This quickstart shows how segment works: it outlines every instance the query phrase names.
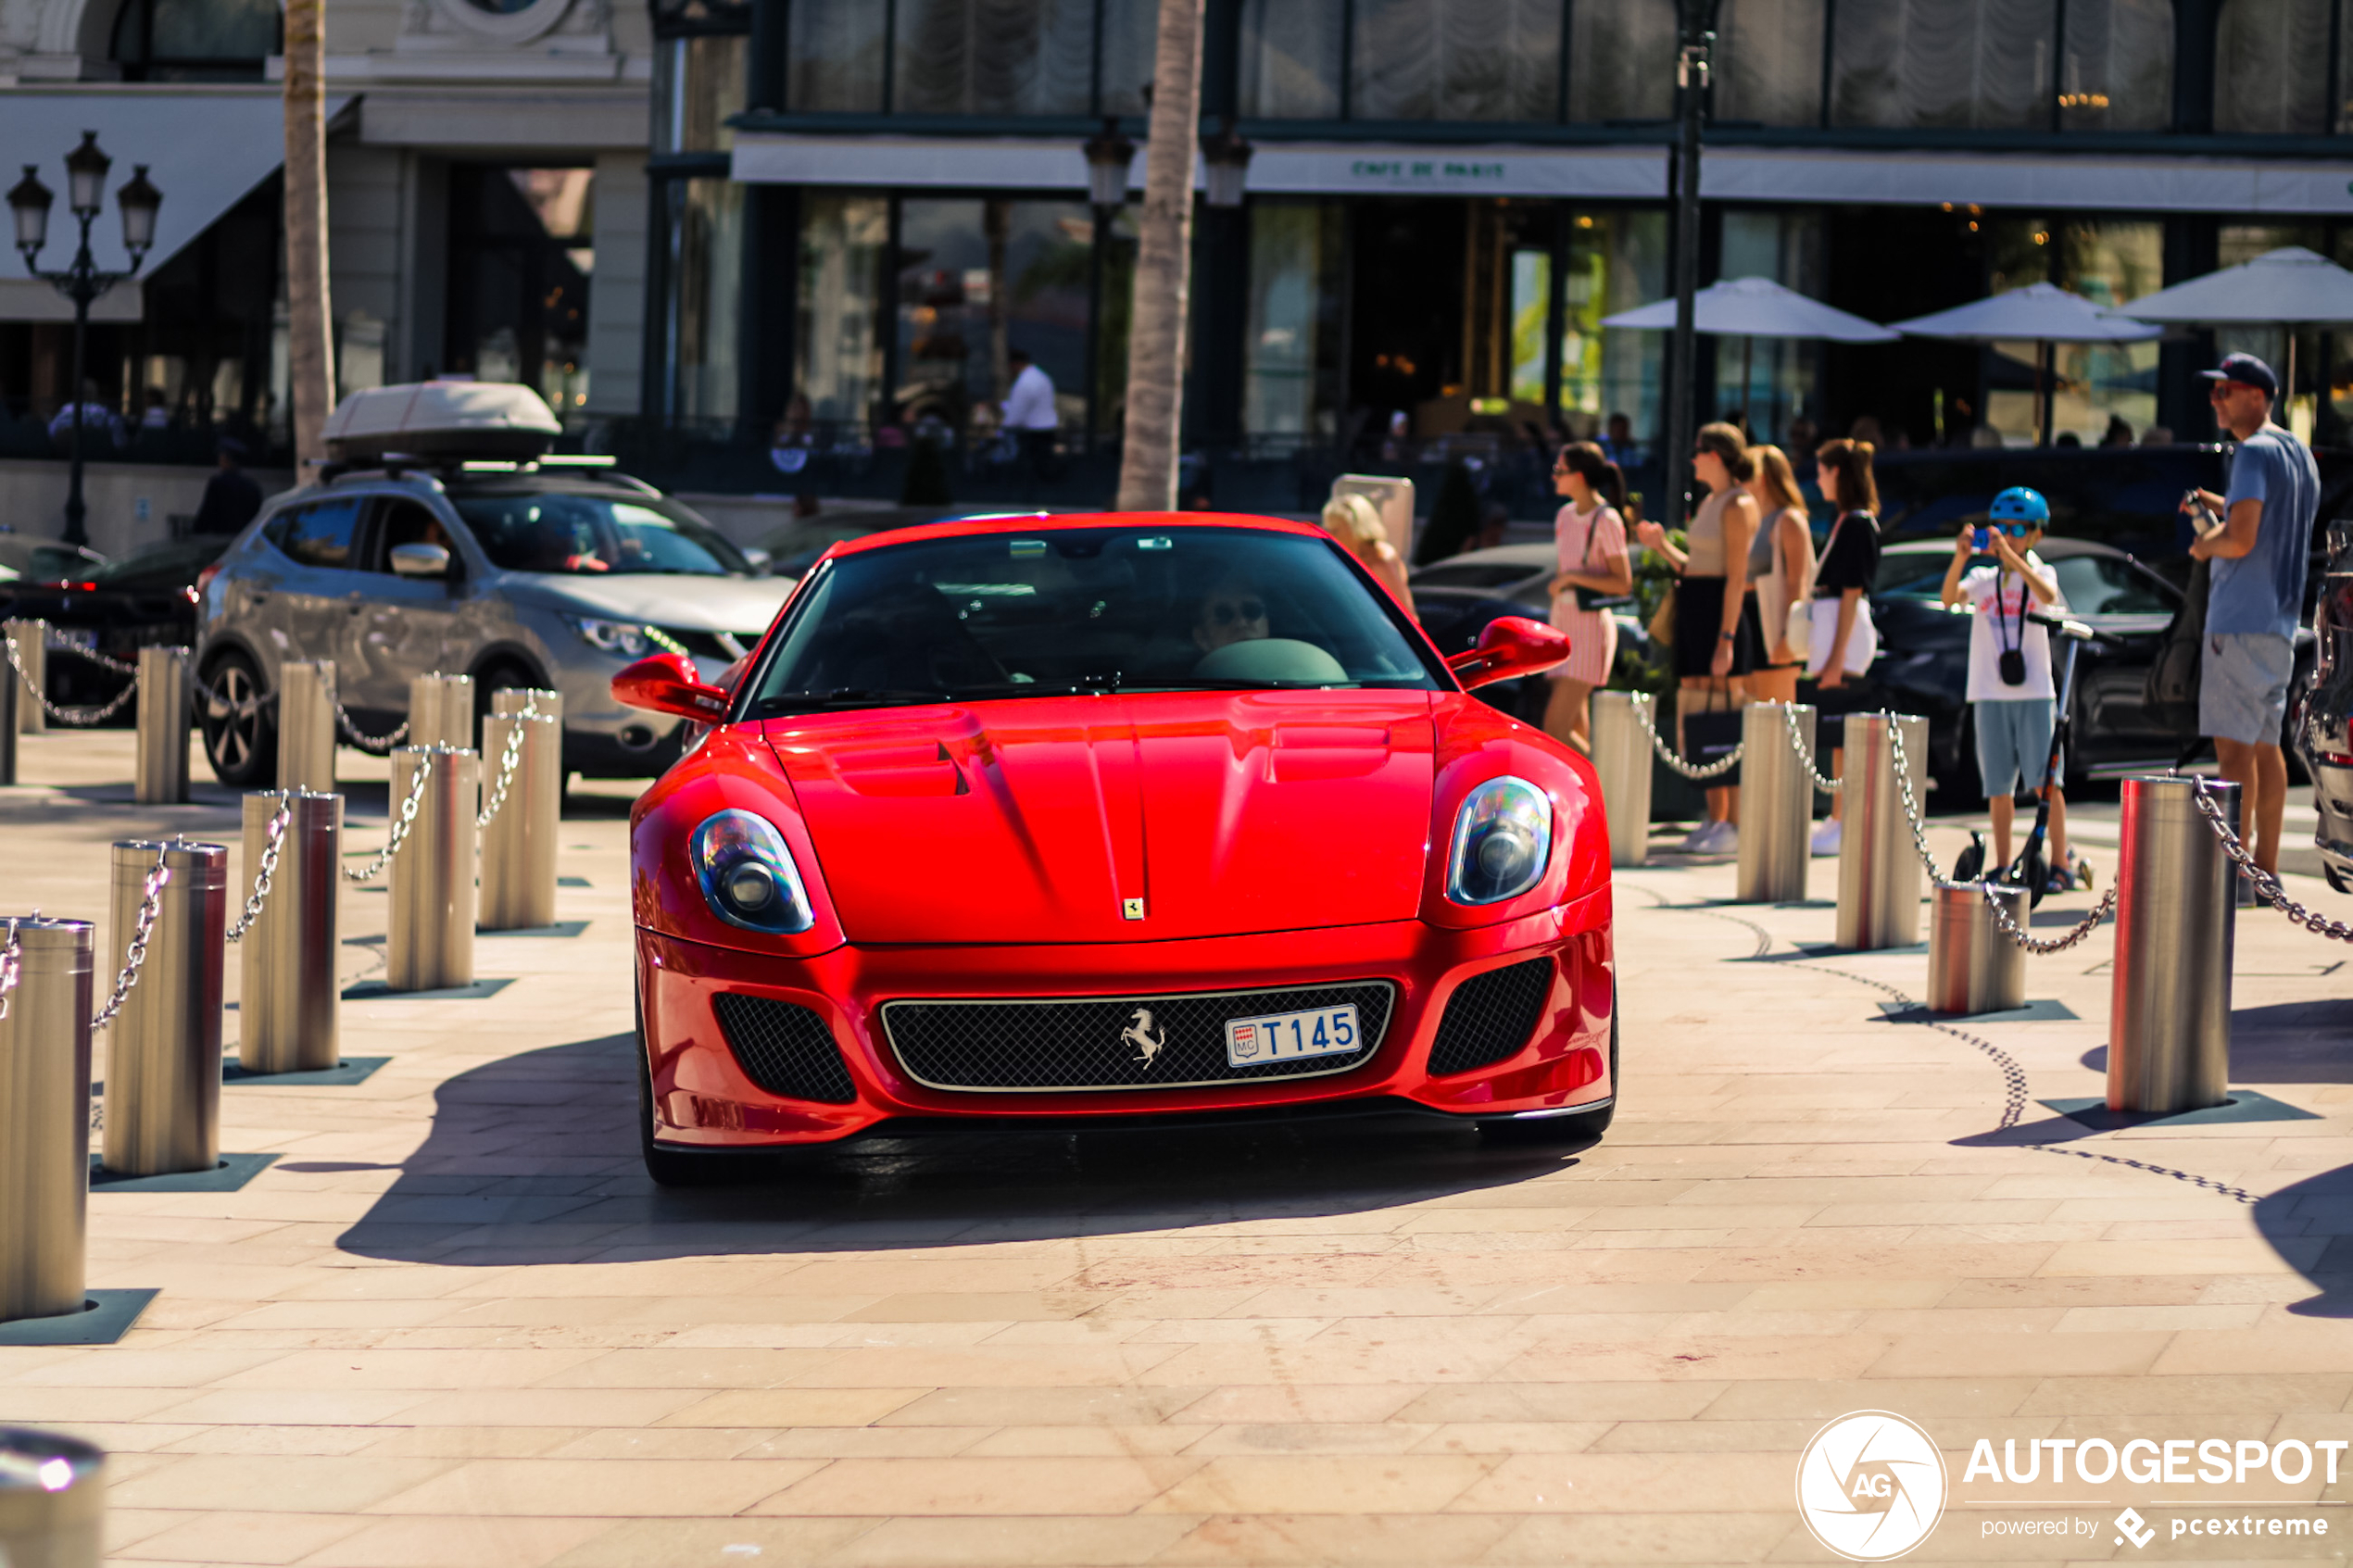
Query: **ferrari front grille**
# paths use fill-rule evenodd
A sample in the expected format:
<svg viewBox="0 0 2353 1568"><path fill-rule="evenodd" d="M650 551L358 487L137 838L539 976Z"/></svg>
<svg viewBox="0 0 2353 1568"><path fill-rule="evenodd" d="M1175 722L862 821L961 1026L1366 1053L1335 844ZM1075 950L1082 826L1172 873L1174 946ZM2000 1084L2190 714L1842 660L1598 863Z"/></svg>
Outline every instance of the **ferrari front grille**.
<svg viewBox="0 0 2353 1568"><path fill-rule="evenodd" d="M714 1011L730 1047L748 1077L761 1088L780 1098L834 1104L851 1103L857 1097L829 1026L820 1014L803 1006L766 997L723 992L712 998Z"/></svg>
<svg viewBox="0 0 2353 1568"><path fill-rule="evenodd" d="M1377 979L1316 986L1210 993L1057 999L904 999L884 1003L880 1016L892 1049L909 1076L930 1088L963 1091L1032 1092L1199 1087L1329 1075L1362 1065L1378 1049L1393 1010L1395 986ZM1360 1044L1348 1053L1237 1065L1227 1060L1225 1026L1229 1020L1344 1006L1356 1007Z"/></svg>
<svg viewBox="0 0 2353 1568"><path fill-rule="evenodd" d="M1433 1041L1428 1069L1434 1077L1466 1072L1507 1059L1525 1047L1538 1023L1550 989L1554 964L1550 958L1540 958L1482 972L1459 984L1449 999Z"/></svg>

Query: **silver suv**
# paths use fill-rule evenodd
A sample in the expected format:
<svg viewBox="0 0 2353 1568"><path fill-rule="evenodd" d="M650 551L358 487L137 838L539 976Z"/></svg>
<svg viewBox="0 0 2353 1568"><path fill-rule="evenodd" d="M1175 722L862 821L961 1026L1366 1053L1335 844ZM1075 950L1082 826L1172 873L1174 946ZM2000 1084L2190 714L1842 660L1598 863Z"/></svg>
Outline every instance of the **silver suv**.
<svg viewBox="0 0 2353 1568"><path fill-rule="evenodd" d="M340 698L355 729L381 737L405 719L410 677L435 671L472 674L483 711L500 687L553 687L564 696L564 769L593 778L658 774L679 754L682 725L623 708L610 695L610 676L649 651L685 652L712 680L755 646L790 590L789 579L764 576L765 558L739 551L696 514L633 478L527 463L450 462L430 472L397 462L339 474L273 499L202 581L196 655L203 738L217 778L231 787L267 787L275 778L274 694L281 659L333 659Z"/></svg>

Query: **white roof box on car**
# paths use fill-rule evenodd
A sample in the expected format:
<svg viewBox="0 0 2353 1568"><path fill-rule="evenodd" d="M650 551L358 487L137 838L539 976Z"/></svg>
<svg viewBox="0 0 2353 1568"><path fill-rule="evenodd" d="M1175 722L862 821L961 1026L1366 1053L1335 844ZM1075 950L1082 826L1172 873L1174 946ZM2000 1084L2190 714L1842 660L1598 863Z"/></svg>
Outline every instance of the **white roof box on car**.
<svg viewBox="0 0 2353 1568"><path fill-rule="evenodd" d="M377 458L389 454L517 458L538 457L561 434L561 427L539 394L520 383L458 381L434 381L360 390L346 397L330 414L322 433L333 460Z"/></svg>

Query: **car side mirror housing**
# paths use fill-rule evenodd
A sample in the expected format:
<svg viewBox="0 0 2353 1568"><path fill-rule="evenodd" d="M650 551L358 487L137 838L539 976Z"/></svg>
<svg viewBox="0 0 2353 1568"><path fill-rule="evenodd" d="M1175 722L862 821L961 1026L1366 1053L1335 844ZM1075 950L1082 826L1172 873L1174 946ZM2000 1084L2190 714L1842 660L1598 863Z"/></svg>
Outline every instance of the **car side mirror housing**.
<svg viewBox="0 0 2353 1568"><path fill-rule="evenodd" d="M1503 680L1531 674L1557 666L1569 657L1569 637L1558 629L1529 618L1507 615L1487 624L1473 649L1447 659L1448 666L1467 690Z"/></svg>
<svg viewBox="0 0 2353 1568"><path fill-rule="evenodd" d="M746 546L739 551L751 570L751 575L757 578L766 578L774 572L774 558L770 552L758 546Z"/></svg>
<svg viewBox="0 0 2353 1568"><path fill-rule="evenodd" d="M727 691L703 683L693 662L683 654L662 653L641 659L616 674L610 684L614 698L626 707L682 717L705 724L715 724L723 719L730 700Z"/></svg>
<svg viewBox="0 0 2353 1568"><path fill-rule="evenodd" d="M427 543L411 543L393 546L388 552L389 566L395 574L409 578L447 578L452 561L449 550L444 546Z"/></svg>

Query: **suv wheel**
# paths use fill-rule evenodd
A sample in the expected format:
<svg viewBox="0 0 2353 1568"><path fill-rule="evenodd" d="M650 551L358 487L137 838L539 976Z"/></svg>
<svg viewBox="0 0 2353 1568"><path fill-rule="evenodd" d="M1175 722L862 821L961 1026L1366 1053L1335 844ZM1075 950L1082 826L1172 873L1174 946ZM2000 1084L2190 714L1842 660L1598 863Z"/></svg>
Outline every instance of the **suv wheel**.
<svg viewBox="0 0 2353 1568"><path fill-rule="evenodd" d="M225 786L240 789L265 788L275 783L277 735L273 719L268 709L258 667L245 653L232 651L217 659L205 675L199 704L199 721L207 755L217 780Z"/></svg>

